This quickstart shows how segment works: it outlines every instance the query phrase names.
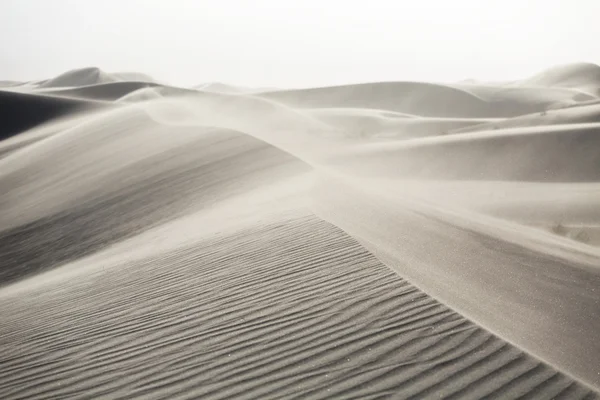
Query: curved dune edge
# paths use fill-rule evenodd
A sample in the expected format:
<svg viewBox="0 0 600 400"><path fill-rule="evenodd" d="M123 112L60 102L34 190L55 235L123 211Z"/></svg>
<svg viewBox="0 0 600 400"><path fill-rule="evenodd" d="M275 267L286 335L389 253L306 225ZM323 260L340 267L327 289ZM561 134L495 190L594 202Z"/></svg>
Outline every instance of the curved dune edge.
<svg viewBox="0 0 600 400"><path fill-rule="evenodd" d="M444 104L472 94L425 84L382 84L251 94L185 90L185 95L112 82L89 85L87 80L74 89L84 100L39 93L6 92L17 110L32 110L40 99L55 107L89 101L101 92L113 101L91 111L68 107L34 123L39 125L0 143L0 309L8 322L0 331L0 344L9 366L0 368L2 398L95 396L156 398L189 397L327 398L331 396L365 398L407 393L417 398L435 396L510 398L521 396L595 398L600 385L595 367L600 349L594 339L600 310L599 251L591 245L538 228L549 222L561 232L583 222L600 227L600 215L594 206L598 193L598 122L590 122L583 105L566 109L559 125L551 126L525 116L529 128L496 121L498 129L447 135L436 130L488 118L489 99L478 98L480 110L468 102L443 109ZM511 111L528 103L533 109L555 103L568 90L540 92L542 97L513 99L525 87L501 99ZM375 129L393 122L394 138L344 137L357 122ZM306 179L317 178L315 187L307 186ZM429 102L440 93L451 96ZM310 209L336 226L315 217Z"/></svg>

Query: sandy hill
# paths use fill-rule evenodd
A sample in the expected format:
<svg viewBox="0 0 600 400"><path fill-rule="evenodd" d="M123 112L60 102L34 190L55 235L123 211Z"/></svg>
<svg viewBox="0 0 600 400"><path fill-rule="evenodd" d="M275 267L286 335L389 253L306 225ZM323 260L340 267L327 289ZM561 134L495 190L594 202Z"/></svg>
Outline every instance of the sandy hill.
<svg viewBox="0 0 600 400"><path fill-rule="evenodd" d="M266 98L302 108L359 108L380 109L422 116L450 117L459 116L472 116L484 114L488 109L487 104L476 96L461 90L442 85L412 82L381 82L309 89L300 89L284 91L277 91L261 94Z"/></svg>
<svg viewBox="0 0 600 400"><path fill-rule="evenodd" d="M592 63L573 63L552 67L532 77L521 82L522 85L572 88L584 90L589 90L597 94L600 89L600 66Z"/></svg>
<svg viewBox="0 0 600 400"><path fill-rule="evenodd" d="M27 130L37 125L86 110L91 110L100 107L108 106L105 104L88 100L70 99L48 96L0 90L0 118L2 122L0 125L0 140L7 138Z"/></svg>
<svg viewBox="0 0 600 400"><path fill-rule="evenodd" d="M82 87L64 88L54 88L42 91L38 93L49 94L54 96L100 100L110 101L114 101L135 91L140 89L159 86L158 84L146 82L130 81L126 82L114 82L94 84Z"/></svg>
<svg viewBox="0 0 600 400"><path fill-rule="evenodd" d="M545 90L525 88L507 88L499 86L463 84L446 85L414 82L383 82L322 88L267 92L260 96L301 108L336 108L340 107L382 109L426 117L465 118L506 118L544 110L558 102L570 100L580 93L564 88L549 88ZM590 95L583 95L585 101L594 98Z"/></svg>
<svg viewBox="0 0 600 400"><path fill-rule="evenodd" d="M194 86L193 88L204 91L211 91L223 93L229 93L233 94L251 91L251 89L230 85L225 84L220 82L212 82L210 83L206 83Z"/></svg>
<svg viewBox="0 0 600 400"><path fill-rule="evenodd" d="M144 74L134 73L107 73L96 67L85 67L87 68L76 69L68 71L54 78L44 81L39 86L43 88L75 87L102 84L123 81L136 81L153 82L152 78Z"/></svg>
<svg viewBox="0 0 600 400"><path fill-rule="evenodd" d="M197 89L203 91L208 91L221 93L240 94L244 93L245 94L258 93L278 90L273 88L255 88L240 86L229 85L221 82L210 82L201 84L192 87L193 89Z"/></svg>
<svg viewBox="0 0 600 400"><path fill-rule="evenodd" d="M508 119L503 119L474 125L467 127L451 130L450 133L463 133L479 131L511 128L540 126L551 125L574 124L600 122L600 105L595 100L592 104L586 103L580 103L584 105L553 109L539 113L528 114Z"/></svg>

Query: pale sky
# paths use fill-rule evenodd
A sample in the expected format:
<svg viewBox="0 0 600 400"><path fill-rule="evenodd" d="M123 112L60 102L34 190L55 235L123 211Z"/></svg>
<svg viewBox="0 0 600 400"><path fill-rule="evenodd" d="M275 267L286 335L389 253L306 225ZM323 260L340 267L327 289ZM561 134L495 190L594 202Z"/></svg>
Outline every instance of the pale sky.
<svg viewBox="0 0 600 400"><path fill-rule="evenodd" d="M192 85L215 81L244 86L295 87L318 86L360 82L404 80L455 81L470 78L493 80L524 78L553 65L583 61L600 63L600 0L346 0L0 0L0 79L27 80L50 78L73 68L96 66L107 72L143 72L161 81L179 85Z"/></svg>

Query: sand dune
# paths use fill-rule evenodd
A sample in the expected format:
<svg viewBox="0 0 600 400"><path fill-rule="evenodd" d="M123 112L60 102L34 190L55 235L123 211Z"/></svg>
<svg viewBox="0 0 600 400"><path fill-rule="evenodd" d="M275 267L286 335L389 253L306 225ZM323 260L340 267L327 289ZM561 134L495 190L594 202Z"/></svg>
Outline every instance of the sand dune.
<svg viewBox="0 0 600 400"><path fill-rule="evenodd" d="M88 99L108 101L114 101L131 93L146 88L153 88L159 85L153 83L134 81L130 81L128 82L115 82L95 84L80 87L70 88L54 88L35 92L61 97Z"/></svg>
<svg viewBox="0 0 600 400"><path fill-rule="evenodd" d="M345 107L382 109L428 117L467 118L506 118L544 110L558 102L570 100L579 95L582 100L590 100L596 97L575 90L560 88L508 88L493 86L458 84L448 85L414 82L382 82L334 87L285 91L264 92L264 97L298 107L304 108Z"/></svg>
<svg viewBox="0 0 600 400"><path fill-rule="evenodd" d="M493 121L452 130L451 133L463 133L480 131L494 129L498 129L552 125L580 124L587 123L595 123L600 122L600 104L595 103L591 104L586 104L576 107L572 107L545 111L541 113L529 114L513 118Z"/></svg>
<svg viewBox="0 0 600 400"><path fill-rule="evenodd" d="M102 71L98 68L84 68L80 69L72 70L48 80L41 84L40 86L45 88L62 87L81 86L112 82L116 81L116 78Z"/></svg>
<svg viewBox="0 0 600 400"><path fill-rule="evenodd" d="M21 329L2 330L3 337L18 336L22 347L7 349L0 389L6 398L28 397L131 396L142 398L190 397L213 398L371 398L394 394L405 397L504 398L532 394L557 398L592 398L592 392L467 321L397 277L340 230L313 217L301 214L275 217L272 221L228 235L219 235L143 260L111 264L91 260L78 267L89 269L67 287L56 280L56 289L41 287L25 296L24 302L9 301L3 311L9 325ZM53 362L49 366L35 361L40 353ZM78 304L73 312L66 312L66 304ZM135 302L135 309L126 305Z"/></svg>
<svg viewBox="0 0 600 400"><path fill-rule="evenodd" d="M234 185L238 191L261 180L277 177L279 171L294 169L302 170L302 166L288 166L289 156L249 137L218 129L168 130L138 124L136 133L120 132L121 138L108 137L95 144L96 150L80 158L73 157L62 164L57 156L64 153L64 146L75 148L78 144L81 127L73 129L70 140L62 143L51 142L38 144L36 151L46 155L38 161L1 176L5 188L10 188L10 194L5 197L0 218L5 229L0 234L4 253L12 255L4 261L0 276L0 281L6 283L80 257L145 230L159 223L173 218L181 213L206 206L205 202L216 202L224 197L223 190ZM148 139L148 135L156 141L133 158L117 146L130 146ZM167 132L179 135L179 140L160 141ZM28 194L43 191L47 194L42 200ZM68 163L74 170L68 177L62 173ZM40 164L45 165L50 160L56 160L41 171ZM26 215L15 211L24 209L30 210ZM238 158L238 163L231 165L231 158ZM57 236L61 241L60 247L56 248ZM111 152L113 157L100 157ZM160 169L150 168L158 163ZM47 253L52 253L53 257L48 260ZM247 158L254 162L245 164Z"/></svg>
<svg viewBox="0 0 600 400"><path fill-rule="evenodd" d="M438 136L465 127L476 126L490 122L498 121L498 119L452 118L421 117L413 115L379 110L346 108L321 108L303 111L336 128L340 131L340 137L385 138L410 138L415 137Z"/></svg>
<svg viewBox="0 0 600 400"><path fill-rule="evenodd" d="M108 83L122 81L145 81L152 82L152 78L144 74L134 73L108 73L103 71L96 67L86 67L88 68L75 69L64 73L54 78L42 82L39 86L43 88L71 87L84 86Z"/></svg>
<svg viewBox="0 0 600 400"><path fill-rule="evenodd" d="M51 121L58 118L71 115L75 113L105 106L106 105L94 101L58 98L54 97L0 90L0 114L2 121L0 128L0 139L5 139L43 123Z"/></svg>
<svg viewBox="0 0 600 400"><path fill-rule="evenodd" d="M560 87L571 88L575 88L583 91L587 91L596 96L600 95L600 66L590 63L572 63L553 67L536 75L522 82L522 84L532 86Z"/></svg>
<svg viewBox="0 0 600 400"><path fill-rule="evenodd" d="M563 183L574 182L597 182L600 177L598 166L600 161L598 123L590 123L487 131L401 142L372 143L357 145L342 153L338 153L331 161L333 165L357 176L381 177L410 180L414 179L480 181L514 181Z"/></svg>
<svg viewBox="0 0 600 400"><path fill-rule="evenodd" d="M0 87L9 87L21 85L22 83L17 81L5 80L0 80Z"/></svg>
<svg viewBox="0 0 600 400"><path fill-rule="evenodd" d="M221 82L210 82L194 86L193 89L204 91L223 93L236 94L247 94L260 93L278 90L274 88L254 88L238 86L229 85Z"/></svg>
<svg viewBox="0 0 600 400"><path fill-rule="evenodd" d="M444 117L476 117L491 111L485 101L472 94L462 90L443 85L415 82L382 82L332 87L269 92L264 94L263 97L296 107L305 108L338 108L343 107L380 109L421 116Z"/></svg>
<svg viewBox="0 0 600 400"><path fill-rule="evenodd" d="M386 82L306 89L254 91L223 85L205 85L191 90L164 85L138 74L108 74L96 68L77 69L46 81L0 90L1 128L0 161L0 398L247 398L268 399L493 398L600 399L599 357L600 285L600 130L595 65L578 64L550 69L533 78L506 84Z"/></svg>
<svg viewBox="0 0 600 400"><path fill-rule="evenodd" d="M371 180L360 182L357 189L327 178L321 186L323 201L319 202L319 213L349 232L354 234L381 260L422 289L514 343L533 352L552 364L561 364L570 370L598 382L594 366L600 350L596 336L590 333L599 329L597 288L600 284L599 251L587 245L574 241L566 243L554 240L551 234L523 228L475 214L458 213L449 205L442 209L435 203L429 206L417 197L415 202L410 196L405 202L404 190L391 191L388 186ZM346 200L350 195L353 199L352 207L369 207L368 227L363 219L352 213ZM428 195L433 196L434 187ZM380 193L383 187L386 193Z"/></svg>

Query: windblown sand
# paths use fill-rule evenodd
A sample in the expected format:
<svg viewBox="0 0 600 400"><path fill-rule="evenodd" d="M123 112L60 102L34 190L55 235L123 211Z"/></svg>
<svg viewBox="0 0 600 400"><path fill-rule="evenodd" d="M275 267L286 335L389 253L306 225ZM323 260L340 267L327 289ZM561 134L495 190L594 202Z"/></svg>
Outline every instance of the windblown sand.
<svg viewBox="0 0 600 400"><path fill-rule="evenodd" d="M532 78L506 84L389 82L294 90L238 88L211 82L189 89L163 85L142 74L111 74L95 68L77 69L45 81L6 84L0 90L0 388L0 399L90 398L193 399L280 399L489 398L600 399L600 66L573 63L549 69Z"/></svg>

